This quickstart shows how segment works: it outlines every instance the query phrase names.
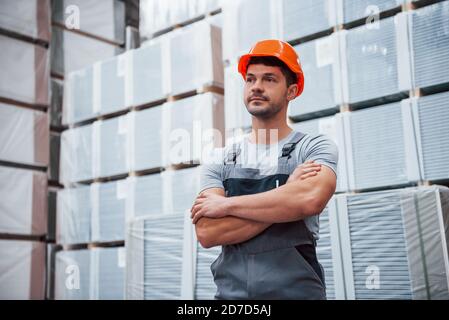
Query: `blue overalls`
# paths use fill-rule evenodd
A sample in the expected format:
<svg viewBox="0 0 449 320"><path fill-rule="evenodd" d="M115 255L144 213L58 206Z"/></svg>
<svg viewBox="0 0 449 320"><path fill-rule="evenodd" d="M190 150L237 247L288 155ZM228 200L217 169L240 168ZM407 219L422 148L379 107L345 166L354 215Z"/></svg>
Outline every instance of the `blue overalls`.
<svg viewBox="0 0 449 320"><path fill-rule="evenodd" d="M217 288L216 299L326 299L323 270L317 259L315 249L316 243L314 238L302 219L294 222L278 223L272 225L254 238L239 244L223 246L221 254L211 265L211 269ZM261 176L258 169L248 168L242 168L236 160L240 153L240 146L236 143L233 149L229 152L224 162L224 186L227 197L252 194L268 191L285 184L297 164L291 160L291 154L299 141L305 136L297 131L291 143L287 143L283 146L281 155L278 160L278 169L276 174L268 176Z"/></svg>

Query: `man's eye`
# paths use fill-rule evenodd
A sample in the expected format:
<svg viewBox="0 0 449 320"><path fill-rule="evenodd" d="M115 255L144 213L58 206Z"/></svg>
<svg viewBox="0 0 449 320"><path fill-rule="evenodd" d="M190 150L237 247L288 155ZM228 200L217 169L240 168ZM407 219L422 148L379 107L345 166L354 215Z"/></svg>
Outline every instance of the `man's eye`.
<svg viewBox="0 0 449 320"><path fill-rule="evenodd" d="M247 77L246 82L253 82L254 79L250 78L248 78Z"/></svg>
<svg viewBox="0 0 449 320"><path fill-rule="evenodd" d="M273 82L276 81L272 78L267 78L266 80L269 82Z"/></svg>

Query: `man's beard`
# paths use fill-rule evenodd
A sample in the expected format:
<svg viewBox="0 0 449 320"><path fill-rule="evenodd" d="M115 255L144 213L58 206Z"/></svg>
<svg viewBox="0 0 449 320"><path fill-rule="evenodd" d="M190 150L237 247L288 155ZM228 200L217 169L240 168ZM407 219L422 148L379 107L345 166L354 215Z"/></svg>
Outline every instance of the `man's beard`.
<svg viewBox="0 0 449 320"><path fill-rule="evenodd" d="M268 119L273 118L276 114L280 112L282 108L278 105L275 105L270 103L269 102L268 107L260 108L254 108L251 106L249 106L249 102L246 106L249 113L253 116L257 118L264 119Z"/></svg>

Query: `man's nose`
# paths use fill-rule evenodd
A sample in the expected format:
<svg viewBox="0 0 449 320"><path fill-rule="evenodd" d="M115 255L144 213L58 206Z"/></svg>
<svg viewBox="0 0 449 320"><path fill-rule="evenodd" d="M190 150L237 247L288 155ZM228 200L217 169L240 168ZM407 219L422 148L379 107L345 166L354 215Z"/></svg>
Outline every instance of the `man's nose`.
<svg viewBox="0 0 449 320"><path fill-rule="evenodd" d="M259 78L257 81L256 79L251 87L251 91L254 92L263 92L264 90L262 84L262 82Z"/></svg>

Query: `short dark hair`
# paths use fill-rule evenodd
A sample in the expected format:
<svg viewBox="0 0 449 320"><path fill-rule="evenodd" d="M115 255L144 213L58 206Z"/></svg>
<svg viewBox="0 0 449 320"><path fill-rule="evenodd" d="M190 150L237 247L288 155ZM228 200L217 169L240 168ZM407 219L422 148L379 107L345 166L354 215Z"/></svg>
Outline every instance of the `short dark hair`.
<svg viewBox="0 0 449 320"><path fill-rule="evenodd" d="M293 84L297 84L297 76L294 72L290 70L284 62L279 59L275 57L266 56L259 56L261 57L255 56L257 57L251 57L248 63L247 68L252 64L262 64L266 66L278 67L282 70L281 71L286 79L287 87L288 87Z"/></svg>

